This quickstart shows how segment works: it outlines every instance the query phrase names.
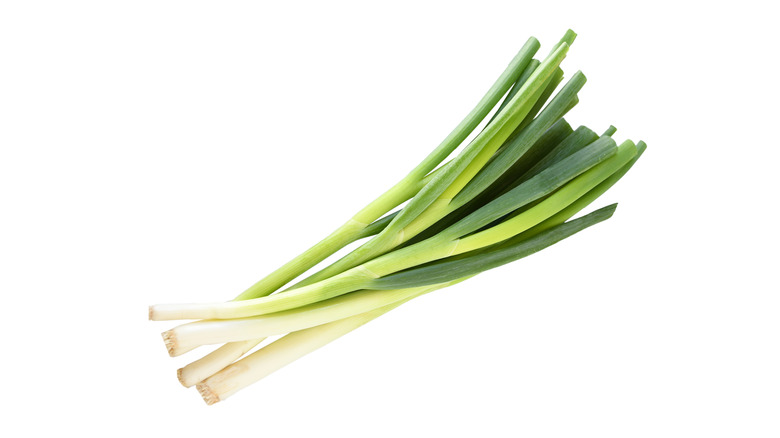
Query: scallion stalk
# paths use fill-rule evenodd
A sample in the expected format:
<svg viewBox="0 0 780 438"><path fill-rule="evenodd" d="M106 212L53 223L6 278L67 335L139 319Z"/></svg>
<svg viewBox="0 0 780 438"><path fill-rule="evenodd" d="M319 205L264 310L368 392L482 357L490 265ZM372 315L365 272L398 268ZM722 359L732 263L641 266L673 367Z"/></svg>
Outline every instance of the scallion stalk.
<svg viewBox="0 0 780 438"><path fill-rule="evenodd" d="M534 59L540 44L531 37L479 103L436 149L398 183L365 207L332 234L228 302L197 304L162 304L149 307L150 320L195 320L162 333L170 356L178 356L203 345L224 345L178 370L179 381L186 387L195 386L209 404L222 400L264 376L410 300L535 253L613 216L615 204L572 219L624 176L644 152L646 143L627 140L619 144L612 138L616 131L612 125L600 136L583 125L575 130L563 118L579 101L578 94L587 79L578 71L559 89L564 76L561 64L577 34L569 30L541 61ZM292 281L346 245L362 239L368 239L344 257L292 285ZM463 149L445 162L492 111L492 117ZM284 335L250 354L266 337Z"/></svg>

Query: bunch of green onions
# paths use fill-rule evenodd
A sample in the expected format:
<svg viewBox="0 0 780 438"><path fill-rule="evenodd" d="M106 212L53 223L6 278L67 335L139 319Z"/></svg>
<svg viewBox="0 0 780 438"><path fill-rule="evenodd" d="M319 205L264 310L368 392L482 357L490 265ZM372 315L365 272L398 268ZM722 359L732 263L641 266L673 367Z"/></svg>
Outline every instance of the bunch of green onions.
<svg viewBox="0 0 780 438"><path fill-rule="evenodd" d="M571 219L612 186L631 168L645 149L644 142L625 141L618 145L612 137L616 129L611 126L601 136L586 127L572 128L563 117L578 103L577 95L587 79L578 71L557 91L564 76L560 66L577 34L569 30L541 61L534 58L541 44L531 37L479 103L436 149L406 176L320 242L265 277L231 301L212 304L162 304L149 307L150 320L195 320L162 333L170 356L178 356L200 346L222 344L219 348L178 370L178 378L185 387L195 386L208 404L216 403L272 372L414 298L460 282L482 272L529 255L611 217L617 205L611 205L575 219ZM291 282L335 252L360 239L365 242L339 260L296 283ZM493 116L459 153L445 161L493 111ZM249 354L268 337L282 336Z"/></svg>

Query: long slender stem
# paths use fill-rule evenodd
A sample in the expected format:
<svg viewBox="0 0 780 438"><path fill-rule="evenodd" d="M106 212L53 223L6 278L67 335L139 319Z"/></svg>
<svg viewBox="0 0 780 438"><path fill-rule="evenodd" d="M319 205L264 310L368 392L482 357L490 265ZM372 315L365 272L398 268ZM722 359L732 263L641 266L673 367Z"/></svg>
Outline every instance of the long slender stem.
<svg viewBox="0 0 780 438"><path fill-rule="evenodd" d="M168 344L169 354L175 357L203 345L217 344L250 340L272 336L281 335L353 316L400 301L409 299L431 291L433 286L437 289L451 285L461 281L464 276L452 278L437 285L431 283L418 287L378 290L362 290L312 304L284 311L253 317L233 319L200 321L182 325L166 332L166 337L174 341Z"/></svg>
<svg viewBox="0 0 780 438"><path fill-rule="evenodd" d="M197 388L206 403L210 405L226 399L240 390L258 381L281 368L350 332L404 303L397 303L359 315L288 334L265 347L229 366L198 384Z"/></svg>
<svg viewBox="0 0 780 438"><path fill-rule="evenodd" d="M530 38L518 53L507 68L477 105L455 129L443 140L441 144L404 178L390 189L357 213L352 218L323 240L279 268L240 294L235 300L242 300L265 296L272 293L318 263L353 241L365 227L405 201L413 197L420 189L419 182L456 149L479 124L506 93L530 62L541 44L534 38Z"/></svg>

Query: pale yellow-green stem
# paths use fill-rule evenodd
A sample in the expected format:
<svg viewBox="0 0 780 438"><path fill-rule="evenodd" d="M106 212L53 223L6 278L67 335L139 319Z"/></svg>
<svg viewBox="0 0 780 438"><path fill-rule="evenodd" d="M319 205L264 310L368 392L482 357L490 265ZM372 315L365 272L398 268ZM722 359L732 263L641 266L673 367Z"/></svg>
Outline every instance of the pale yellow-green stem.
<svg viewBox="0 0 780 438"><path fill-rule="evenodd" d="M274 271L239 295L235 300L244 300L267 295L275 291L332 254L337 250L353 242L358 235L371 223L413 196L424 184L425 180L421 179L417 180L412 177L408 176L363 209L327 237Z"/></svg>
<svg viewBox="0 0 780 438"><path fill-rule="evenodd" d="M464 278L447 283L418 288L416 293L409 294L402 299L355 315L291 333L286 335L199 383L196 387L208 405L225 399L240 390L256 382L292 362L346 334L411 300L419 296L441 288L453 285L468 278Z"/></svg>
<svg viewBox="0 0 780 438"><path fill-rule="evenodd" d="M266 346L220 371L197 384L196 388L206 403L210 405L226 399L242 389L258 381L281 368L350 332L400 305L398 303L383 308L345 319L291 333Z"/></svg>
<svg viewBox="0 0 780 438"><path fill-rule="evenodd" d="M204 320L181 325L165 333L167 338L173 340L168 346L170 356L177 356L203 345L233 343L266 337L281 335L345 318L430 292L434 286L427 285L413 288L377 291L367 290L354 292L294 309L248 318ZM462 281L462 279L435 285L436 289Z"/></svg>

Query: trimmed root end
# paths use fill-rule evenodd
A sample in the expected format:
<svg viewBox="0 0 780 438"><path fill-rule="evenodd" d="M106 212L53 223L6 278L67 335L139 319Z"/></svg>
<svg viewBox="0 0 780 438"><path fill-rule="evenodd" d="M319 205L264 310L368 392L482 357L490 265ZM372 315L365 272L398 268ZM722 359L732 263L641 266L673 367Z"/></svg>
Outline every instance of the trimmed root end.
<svg viewBox="0 0 780 438"><path fill-rule="evenodd" d="M149 306L148 309L148 318L150 321L154 321L154 311L153 306Z"/></svg>
<svg viewBox="0 0 780 438"><path fill-rule="evenodd" d="M188 385L187 382L185 382L183 374L184 369L183 368L179 368L177 371L177 378L182 385L187 388L191 387L193 385Z"/></svg>
<svg viewBox="0 0 780 438"><path fill-rule="evenodd" d="M162 335L168 353L171 357L175 357L175 351L177 346L177 342L175 334L173 330L168 330L170 331L163 332Z"/></svg>
<svg viewBox="0 0 780 438"><path fill-rule="evenodd" d="M205 383L201 382L196 385L196 388L203 399L207 405L212 405L220 401L219 396Z"/></svg>

